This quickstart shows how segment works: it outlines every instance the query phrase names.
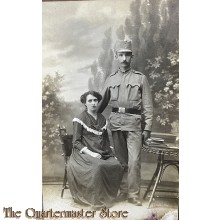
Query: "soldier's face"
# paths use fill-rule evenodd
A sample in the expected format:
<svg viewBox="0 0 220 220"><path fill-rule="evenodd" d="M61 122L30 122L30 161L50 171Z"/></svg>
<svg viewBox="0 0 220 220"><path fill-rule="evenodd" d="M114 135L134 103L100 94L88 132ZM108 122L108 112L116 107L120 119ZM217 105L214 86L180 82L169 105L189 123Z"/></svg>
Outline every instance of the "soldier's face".
<svg viewBox="0 0 220 220"><path fill-rule="evenodd" d="M117 52L116 57L117 61L118 60L120 68L121 67L126 68L130 67L130 65L132 57L132 53L130 52Z"/></svg>

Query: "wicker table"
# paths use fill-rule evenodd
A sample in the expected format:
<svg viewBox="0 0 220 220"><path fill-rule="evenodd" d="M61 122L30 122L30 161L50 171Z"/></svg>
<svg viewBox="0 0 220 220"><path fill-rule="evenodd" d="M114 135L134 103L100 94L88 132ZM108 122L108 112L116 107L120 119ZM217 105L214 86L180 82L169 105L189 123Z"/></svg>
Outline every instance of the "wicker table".
<svg viewBox="0 0 220 220"><path fill-rule="evenodd" d="M179 173L179 160L177 159L165 159L165 156L173 156L178 158L179 154L179 149L176 145L172 144L152 144L148 143L150 144L146 144L142 147L144 151L158 155L157 162L157 166L152 178L143 197L143 199L145 199L147 194L152 191L150 197L148 205L148 209L150 207L152 200L156 191L162 192L177 193L178 193L178 191L165 189L161 190L157 189L158 184L161 180L162 179L162 175L167 167L172 165L176 167ZM179 198L177 197L168 197L171 198ZM153 189L151 190L152 185ZM162 198L161 195L160 198Z"/></svg>

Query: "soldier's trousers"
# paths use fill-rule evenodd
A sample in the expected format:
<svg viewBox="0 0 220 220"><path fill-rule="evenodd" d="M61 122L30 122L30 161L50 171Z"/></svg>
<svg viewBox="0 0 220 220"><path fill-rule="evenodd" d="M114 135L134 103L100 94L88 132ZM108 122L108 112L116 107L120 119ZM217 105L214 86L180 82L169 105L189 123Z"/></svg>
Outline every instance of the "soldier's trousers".
<svg viewBox="0 0 220 220"><path fill-rule="evenodd" d="M139 197L141 180L141 158L142 136L142 132L140 131L112 131L112 135L114 146L116 156L121 163L124 167L124 173L122 181L120 188L120 192L123 193L128 193L128 198L135 198Z"/></svg>

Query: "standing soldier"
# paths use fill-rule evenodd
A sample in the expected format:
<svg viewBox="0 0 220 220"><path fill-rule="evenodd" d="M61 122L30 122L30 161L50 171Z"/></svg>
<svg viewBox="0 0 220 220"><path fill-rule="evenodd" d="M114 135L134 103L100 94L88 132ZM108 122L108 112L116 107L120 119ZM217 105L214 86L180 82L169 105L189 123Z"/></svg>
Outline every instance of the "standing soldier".
<svg viewBox="0 0 220 220"><path fill-rule="evenodd" d="M128 199L128 202L138 206L142 205L140 198L141 170L141 153L142 141L146 141L150 137L152 125L153 113L152 99L149 85L146 76L140 72L131 69L131 61L133 56L132 51L132 46L131 41L123 41L121 40L116 42L115 47L115 57L119 64L119 69L108 77L105 83L103 94L103 98L99 104L98 108L98 112L102 112L108 104L113 108L109 118L110 122L110 128L112 135L116 157L124 166L124 173L122 182L120 188L120 193L117 200L122 201Z"/></svg>

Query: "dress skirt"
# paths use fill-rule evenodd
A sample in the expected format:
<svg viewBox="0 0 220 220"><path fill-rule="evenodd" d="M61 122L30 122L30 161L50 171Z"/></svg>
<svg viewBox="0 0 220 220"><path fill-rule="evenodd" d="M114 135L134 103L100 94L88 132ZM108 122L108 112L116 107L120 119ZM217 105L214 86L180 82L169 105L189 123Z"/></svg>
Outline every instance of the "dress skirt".
<svg viewBox="0 0 220 220"><path fill-rule="evenodd" d="M76 202L94 207L111 207L112 204L117 195L118 190L122 179L122 174L123 170L120 162L113 157L110 157L106 160L95 158L91 156L86 154L80 153L78 149L73 149L72 155L71 155L67 165L67 172L68 182L70 190L75 202Z"/></svg>

